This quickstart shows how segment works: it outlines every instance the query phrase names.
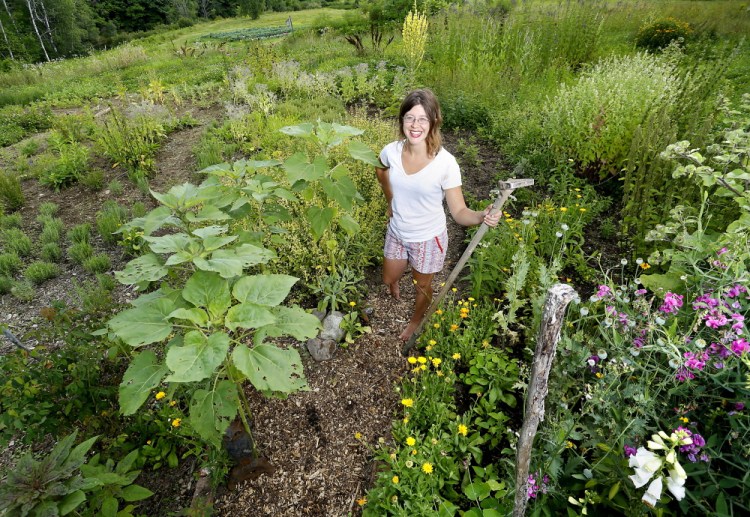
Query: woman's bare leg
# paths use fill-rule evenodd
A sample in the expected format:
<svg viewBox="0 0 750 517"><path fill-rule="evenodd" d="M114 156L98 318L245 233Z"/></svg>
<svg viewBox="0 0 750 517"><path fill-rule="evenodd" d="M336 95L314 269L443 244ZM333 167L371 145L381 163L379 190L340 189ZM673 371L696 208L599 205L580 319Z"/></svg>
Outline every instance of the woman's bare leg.
<svg viewBox="0 0 750 517"><path fill-rule="evenodd" d="M416 298L414 311L410 321L406 328L399 337L406 342L417 329L432 301L432 281L434 273L427 274L421 273L413 269L413 277L415 281Z"/></svg>
<svg viewBox="0 0 750 517"><path fill-rule="evenodd" d="M385 258L383 265L383 281L389 288L390 293L395 299L400 300L400 293L399 282L405 271L408 263L406 259L391 259Z"/></svg>

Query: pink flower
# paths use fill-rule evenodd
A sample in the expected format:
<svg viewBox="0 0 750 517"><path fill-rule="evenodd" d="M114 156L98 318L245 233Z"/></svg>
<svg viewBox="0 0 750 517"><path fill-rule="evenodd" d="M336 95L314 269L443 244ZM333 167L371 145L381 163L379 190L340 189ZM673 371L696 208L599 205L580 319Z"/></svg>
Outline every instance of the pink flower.
<svg viewBox="0 0 750 517"><path fill-rule="evenodd" d="M679 309L683 306L683 295L679 295L671 292L667 292L663 303L658 310L666 314L672 314L677 313Z"/></svg>
<svg viewBox="0 0 750 517"><path fill-rule="evenodd" d="M612 289L605 285L600 285L596 294L596 296L600 298L604 298L610 296L612 296Z"/></svg>
<svg viewBox="0 0 750 517"><path fill-rule="evenodd" d="M732 342L731 348L734 353L738 355L741 355L750 351L750 344L747 340L743 339L737 339Z"/></svg>

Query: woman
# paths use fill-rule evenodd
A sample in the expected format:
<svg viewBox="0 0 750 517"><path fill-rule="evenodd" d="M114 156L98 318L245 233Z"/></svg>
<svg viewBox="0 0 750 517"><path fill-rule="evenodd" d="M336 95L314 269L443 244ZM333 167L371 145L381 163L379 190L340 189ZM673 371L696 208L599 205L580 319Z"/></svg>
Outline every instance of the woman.
<svg viewBox="0 0 750 517"><path fill-rule="evenodd" d="M498 224L500 213L490 215L490 207L483 211L473 211L467 207L461 189L461 176L459 166L454 157L442 147L440 129L442 118L438 100L428 88L410 92L401 104L399 119L400 140L388 144L379 155L384 168L376 168L377 176L387 201L389 221L384 248L383 280L394 298L400 299L399 281L410 263L416 290L415 308L408 325L399 337L404 341L408 340L418 327L432 300L432 281L434 274L442 270L448 243L446 220L443 204L445 198L453 220L464 226L477 225L483 222L493 227Z"/></svg>

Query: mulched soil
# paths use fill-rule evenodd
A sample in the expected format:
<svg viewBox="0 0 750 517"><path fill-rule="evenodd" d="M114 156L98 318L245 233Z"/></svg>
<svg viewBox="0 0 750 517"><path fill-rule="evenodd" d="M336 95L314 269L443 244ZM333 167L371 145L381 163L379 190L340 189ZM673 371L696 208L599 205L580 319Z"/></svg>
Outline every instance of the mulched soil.
<svg viewBox="0 0 750 517"><path fill-rule="evenodd" d="M232 490L221 486L216 493L214 515L313 516L339 516L360 514L356 501L372 484L375 469L370 448L380 438L390 441L390 423L400 415L399 395L395 389L408 366L401 354L402 342L397 338L410 316L415 294L408 272L402 282L402 301L394 301L380 282L380 268L367 271L367 296L365 302L373 310L370 320L372 331L347 349L339 349L332 360L318 363L299 345L309 389L283 400L266 398L251 389L246 390L253 413L253 434L259 449L273 467L274 472L240 484ZM72 305L78 304L71 280L91 277L78 266L65 262L62 275L42 285L31 303L20 302L8 295L0 297L0 318L18 337L44 322L39 311L58 299ZM96 212L106 199L113 199L110 192L93 193L78 185L55 194L31 179L23 183L27 204L21 211L28 234L37 235L41 228L35 221L38 205L50 200L60 206L59 215L69 227L82 222L94 224ZM150 184L154 190L163 192L173 185L194 180L195 163L191 151L207 125L221 113L219 108L192 111L201 124L172 134L157 157L159 172ZM157 494L140 506L136 512L150 516L173 515L190 506L197 475L194 461L186 460L177 469L143 473L137 481ZM496 179L509 177L497 152L477 139L480 160L463 169L464 191L479 199L487 199ZM464 229L449 221L450 245L444 271L435 277L435 286L447 278L464 247ZM156 205L122 177L121 182L129 188L117 200L124 206L140 200L150 207ZM456 150L458 137L468 141L470 133L445 133L445 145L461 162L462 156ZM95 240L95 246L113 256L113 270L122 268L126 261L120 252ZM11 448L0 462L0 469L5 470L17 449ZM115 295L123 302L135 295L121 288ZM12 346L5 342L0 345L0 353L5 353ZM108 181L118 172L107 169ZM360 442L353 437L358 431L364 438Z"/></svg>

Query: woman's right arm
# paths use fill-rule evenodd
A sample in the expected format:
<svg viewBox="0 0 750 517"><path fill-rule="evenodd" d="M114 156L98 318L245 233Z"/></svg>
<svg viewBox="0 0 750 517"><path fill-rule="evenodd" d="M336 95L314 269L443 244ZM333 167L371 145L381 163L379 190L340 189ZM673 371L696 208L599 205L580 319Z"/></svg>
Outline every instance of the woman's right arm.
<svg viewBox="0 0 750 517"><path fill-rule="evenodd" d="M391 207L392 193L390 184L389 179L389 169L385 168L375 167L376 174L382 190L386 199L387 205L387 214L388 218L392 217L392 211Z"/></svg>

